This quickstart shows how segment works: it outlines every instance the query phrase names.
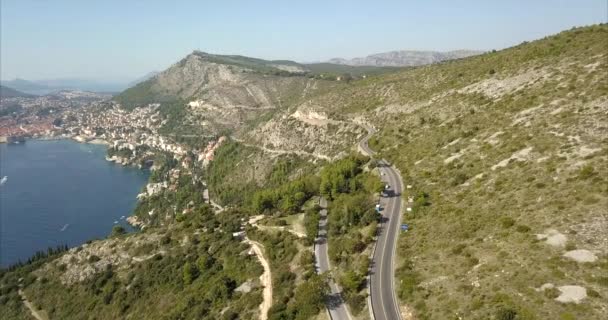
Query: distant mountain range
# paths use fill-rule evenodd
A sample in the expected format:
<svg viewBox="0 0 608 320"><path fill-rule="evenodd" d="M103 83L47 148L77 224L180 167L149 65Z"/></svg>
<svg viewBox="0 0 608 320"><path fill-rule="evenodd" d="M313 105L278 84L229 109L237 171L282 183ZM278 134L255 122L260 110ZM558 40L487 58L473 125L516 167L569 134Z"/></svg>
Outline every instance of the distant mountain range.
<svg viewBox="0 0 608 320"><path fill-rule="evenodd" d="M124 90L130 86L130 84L125 82L109 82L72 78L59 79L41 80L28 80L17 78L16 79L7 81L1 81L2 85L25 93L37 95L44 95L55 92L65 90L75 90L95 92L119 92Z"/></svg>
<svg viewBox="0 0 608 320"><path fill-rule="evenodd" d="M389 67L401 67L427 65L444 61L458 59L476 55L483 53L483 51L465 50L460 50L444 52L430 51L421 51L404 50L400 51L395 51L373 54L365 57L361 57L350 59L336 58L328 60L328 63L353 66L366 66Z"/></svg>
<svg viewBox="0 0 608 320"><path fill-rule="evenodd" d="M32 97L33 95L22 92L9 87L4 86L0 85L0 97L4 98L21 97Z"/></svg>

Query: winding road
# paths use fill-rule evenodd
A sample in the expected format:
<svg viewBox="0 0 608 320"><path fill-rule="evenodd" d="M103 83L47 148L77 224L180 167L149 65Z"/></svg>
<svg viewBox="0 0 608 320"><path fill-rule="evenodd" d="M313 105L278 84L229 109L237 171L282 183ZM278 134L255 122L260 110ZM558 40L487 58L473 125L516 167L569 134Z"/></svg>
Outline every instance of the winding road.
<svg viewBox="0 0 608 320"><path fill-rule="evenodd" d="M328 254L327 231L327 201L323 198L321 198L320 203L321 209L319 213L320 214L319 227L317 238L315 240L315 253L316 269L319 274L330 271L330 263ZM326 306L332 320L350 320L352 318L346 305L341 296L341 288L330 277L329 284L331 293L327 299Z"/></svg>
<svg viewBox="0 0 608 320"><path fill-rule="evenodd" d="M370 296L369 303L370 317L374 320L401 320L401 315L398 302L396 298L394 284L394 264L397 239L400 227L403 183L399 172L385 160L379 160L378 165L382 180L389 186L381 200L382 208L382 218L372 256L369 279ZM327 205L326 200L322 198L320 202L321 207L318 236L315 240L315 252L317 273L322 273L330 271L327 240ZM330 279L331 294L326 305L332 320L352 320L347 306L341 296L341 291L334 281ZM359 151L371 157L376 153L369 148L368 141L375 132L374 128L362 124L369 133L358 143Z"/></svg>
<svg viewBox="0 0 608 320"><path fill-rule="evenodd" d="M401 194L403 187L402 179L397 170L384 160L378 161L379 169L382 174L383 181L390 186L385 195L381 200L383 208L381 225L379 229L377 239L373 253L369 280L370 294L370 312L372 319L379 320L401 320L401 315L398 302L396 298L394 284L394 270L396 243L399 232L401 220ZM368 143L369 138L375 133L375 129L365 126L369 133L360 141L359 146L360 150L369 156L373 156L375 152L369 148Z"/></svg>

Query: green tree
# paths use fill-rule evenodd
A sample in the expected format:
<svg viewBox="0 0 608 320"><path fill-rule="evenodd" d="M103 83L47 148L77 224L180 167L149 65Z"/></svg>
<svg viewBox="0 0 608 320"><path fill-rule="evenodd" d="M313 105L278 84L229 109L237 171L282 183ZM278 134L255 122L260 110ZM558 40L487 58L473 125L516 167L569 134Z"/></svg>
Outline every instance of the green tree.
<svg viewBox="0 0 608 320"><path fill-rule="evenodd" d="M357 293L364 283L365 279L364 275L359 274L352 270L348 270L350 271L345 272L342 277L340 282L347 294L352 293Z"/></svg>
<svg viewBox="0 0 608 320"><path fill-rule="evenodd" d="M324 307L324 301L325 297L329 292L329 287L325 278L319 275L314 275L305 282L304 282L296 288L294 298L294 305L292 306L296 313L295 320L302 320L309 319L318 314L320 310Z"/></svg>
<svg viewBox="0 0 608 320"><path fill-rule="evenodd" d="M183 267L183 280L185 284L190 284L198 277L199 273L197 267L193 265L189 262L186 262Z"/></svg>

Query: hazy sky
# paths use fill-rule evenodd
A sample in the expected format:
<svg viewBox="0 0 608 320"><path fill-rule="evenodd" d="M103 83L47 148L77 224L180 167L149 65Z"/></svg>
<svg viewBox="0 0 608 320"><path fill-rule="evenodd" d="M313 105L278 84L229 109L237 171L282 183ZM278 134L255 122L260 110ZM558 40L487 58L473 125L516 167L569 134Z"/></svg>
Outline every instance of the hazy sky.
<svg viewBox="0 0 608 320"><path fill-rule="evenodd" d="M269 59L290 59L298 61L318 61L336 57L352 57L393 50L408 49L416 50L499 49L578 26L607 22L607 0L577 0L417 1L345 1L317 0L296 1L224 0L207 1L63 0L1 0L0 77L6 81L13 78L40 79L75 77L93 79L130 80L154 70L162 70L195 49L216 53L239 54Z"/></svg>

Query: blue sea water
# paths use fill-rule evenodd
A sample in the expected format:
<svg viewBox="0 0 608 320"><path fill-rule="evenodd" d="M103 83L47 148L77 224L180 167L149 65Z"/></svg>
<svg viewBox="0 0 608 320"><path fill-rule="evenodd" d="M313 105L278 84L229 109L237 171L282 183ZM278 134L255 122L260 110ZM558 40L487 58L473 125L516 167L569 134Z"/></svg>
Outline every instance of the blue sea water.
<svg viewBox="0 0 608 320"><path fill-rule="evenodd" d="M106 148L101 145L83 144L68 140L39 141L32 140L20 145L0 144L0 179L6 175L6 181L0 185L0 266L5 267L21 260L25 260L39 250L66 244L71 247L79 245L91 239L107 237L116 221L127 229L128 225L122 216L128 217L135 207L137 201L136 196L147 182L149 173L136 168L120 166L105 160Z"/></svg>

